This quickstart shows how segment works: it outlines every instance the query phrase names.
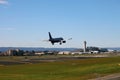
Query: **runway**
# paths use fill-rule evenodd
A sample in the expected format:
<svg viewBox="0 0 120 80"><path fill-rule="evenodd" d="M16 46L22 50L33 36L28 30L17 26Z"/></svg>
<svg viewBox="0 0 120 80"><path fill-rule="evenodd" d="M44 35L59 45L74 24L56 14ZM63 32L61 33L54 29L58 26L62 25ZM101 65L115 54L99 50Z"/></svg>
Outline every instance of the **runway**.
<svg viewBox="0 0 120 80"><path fill-rule="evenodd" d="M37 58L29 59L15 60L0 60L0 65L14 65L27 64L32 64L39 63L52 62L62 61L67 60L75 60L88 59L97 58L95 57L55 57L57 58L53 57L55 58Z"/></svg>

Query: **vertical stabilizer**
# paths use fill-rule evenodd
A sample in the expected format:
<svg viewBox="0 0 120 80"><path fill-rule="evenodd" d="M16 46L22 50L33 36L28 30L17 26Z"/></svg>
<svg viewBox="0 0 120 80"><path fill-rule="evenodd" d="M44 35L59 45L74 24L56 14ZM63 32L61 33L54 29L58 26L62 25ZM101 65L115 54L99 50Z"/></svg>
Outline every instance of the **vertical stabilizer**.
<svg viewBox="0 0 120 80"><path fill-rule="evenodd" d="M49 32L48 31L49 35L49 39L52 39L51 33Z"/></svg>

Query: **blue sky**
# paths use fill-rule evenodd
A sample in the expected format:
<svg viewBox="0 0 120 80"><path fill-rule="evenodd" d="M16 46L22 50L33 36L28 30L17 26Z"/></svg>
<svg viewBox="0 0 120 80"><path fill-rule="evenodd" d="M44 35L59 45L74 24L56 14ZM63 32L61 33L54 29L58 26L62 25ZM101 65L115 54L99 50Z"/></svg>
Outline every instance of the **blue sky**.
<svg viewBox="0 0 120 80"><path fill-rule="evenodd" d="M81 48L83 45L83 41L87 40L87 44L88 46L109 47L120 47L120 0L0 0L0 46L3 47L66 47L64 48L74 47ZM62 45L56 44L54 46L49 43L42 41L48 39L48 32L52 33L53 37L62 37L66 39L71 38L73 39L69 41L67 41L67 43Z"/></svg>

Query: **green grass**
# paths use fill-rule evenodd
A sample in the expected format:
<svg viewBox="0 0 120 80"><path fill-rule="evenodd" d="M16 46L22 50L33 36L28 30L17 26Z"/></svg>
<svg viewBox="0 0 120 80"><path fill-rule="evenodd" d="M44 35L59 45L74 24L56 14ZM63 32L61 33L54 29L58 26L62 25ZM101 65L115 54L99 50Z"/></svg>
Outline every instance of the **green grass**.
<svg viewBox="0 0 120 80"><path fill-rule="evenodd" d="M112 57L110 58L97 58L89 59L73 60L68 60L57 62L49 62L34 64L28 64L14 65L4 66L0 66L0 80L87 80L92 78L96 78L102 76L114 73L119 73L120 71L120 65L117 64L120 64L120 57Z"/></svg>

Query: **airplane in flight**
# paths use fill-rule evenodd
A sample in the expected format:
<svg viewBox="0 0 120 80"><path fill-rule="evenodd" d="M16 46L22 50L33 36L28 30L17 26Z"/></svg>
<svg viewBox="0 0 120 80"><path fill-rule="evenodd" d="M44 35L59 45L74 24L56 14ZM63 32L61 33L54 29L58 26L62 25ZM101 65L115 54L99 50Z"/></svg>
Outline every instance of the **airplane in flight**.
<svg viewBox="0 0 120 80"><path fill-rule="evenodd" d="M50 32L48 32L49 36L49 40L52 44L53 46L55 42L56 43L59 43L61 46L62 43L66 43L66 39L65 41L62 37L57 38L53 38Z"/></svg>

